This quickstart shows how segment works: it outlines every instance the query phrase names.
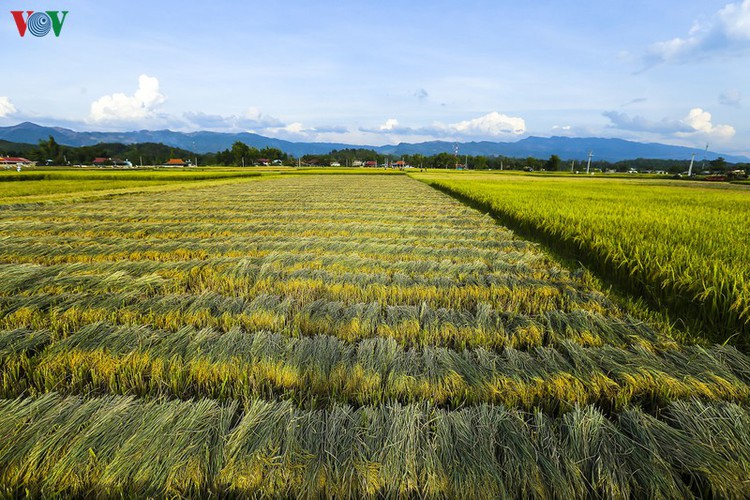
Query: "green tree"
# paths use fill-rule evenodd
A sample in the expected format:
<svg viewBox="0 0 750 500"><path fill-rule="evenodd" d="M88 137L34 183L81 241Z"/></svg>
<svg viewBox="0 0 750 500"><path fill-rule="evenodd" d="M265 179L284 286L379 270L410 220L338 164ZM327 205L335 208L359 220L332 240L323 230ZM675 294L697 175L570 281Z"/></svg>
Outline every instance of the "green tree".
<svg viewBox="0 0 750 500"><path fill-rule="evenodd" d="M725 159L723 157L719 157L714 160L710 161L710 164L713 170L720 171L725 171L727 167L727 163Z"/></svg>
<svg viewBox="0 0 750 500"><path fill-rule="evenodd" d="M235 166L239 166L251 164L251 160L250 149L246 144L240 141L237 141L233 143L231 150L231 154L232 162Z"/></svg>
<svg viewBox="0 0 750 500"><path fill-rule="evenodd" d="M477 170L486 170L488 167L488 162L486 157L482 156L478 156L473 158L473 168Z"/></svg>
<svg viewBox="0 0 750 500"><path fill-rule="evenodd" d="M556 171L560 170L561 162L561 158L557 155L553 154L545 163L544 168L549 171Z"/></svg>
<svg viewBox="0 0 750 500"><path fill-rule="evenodd" d="M38 148L37 160L43 163L49 161L56 165L60 165L64 163L64 155L62 149L53 136L49 136L48 141L40 140Z"/></svg>

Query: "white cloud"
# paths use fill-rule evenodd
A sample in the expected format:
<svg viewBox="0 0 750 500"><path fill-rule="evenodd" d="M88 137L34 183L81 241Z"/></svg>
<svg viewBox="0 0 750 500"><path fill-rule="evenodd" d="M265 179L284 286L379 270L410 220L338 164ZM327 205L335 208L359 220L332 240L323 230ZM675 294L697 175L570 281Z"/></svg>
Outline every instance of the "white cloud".
<svg viewBox="0 0 750 500"><path fill-rule="evenodd" d="M519 135L525 133L526 127L524 119L519 117L513 117L497 112L493 112L475 119L456 123L448 126L448 128L462 135L490 136Z"/></svg>
<svg viewBox="0 0 750 500"><path fill-rule="evenodd" d="M492 112L477 118L448 124L436 122L429 126L419 127L410 127L400 125L397 119L390 118L383 124L376 128L369 128L361 127L359 131L374 134L385 134L407 136L418 136L428 138L458 138L491 139L520 136L526 132L526 124L523 118L510 116L497 112Z"/></svg>
<svg viewBox="0 0 750 500"><path fill-rule="evenodd" d="M719 102L724 105L734 107L741 107L742 95L740 91L736 89L731 89L723 92L719 97Z"/></svg>
<svg viewBox="0 0 750 500"><path fill-rule="evenodd" d="M385 121L385 123L379 127L379 130L384 131L393 131L397 129L399 124L398 120L396 119L391 118Z"/></svg>
<svg viewBox="0 0 750 500"><path fill-rule="evenodd" d="M17 110L13 104L8 97L0 96L0 118L8 116L17 112Z"/></svg>
<svg viewBox="0 0 750 500"><path fill-rule="evenodd" d="M94 122L136 122L156 116L156 109L166 101L166 96L161 93L158 79L145 75L140 75L138 88L132 96L120 93L103 96L91 104L89 119Z"/></svg>
<svg viewBox="0 0 750 500"><path fill-rule="evenodd" d="M735 130L732 126L726 125L714 125L712 122L712 115L708 112L700 108L692 108L687 117L681 120L693 129L693 133L677 133L678 136L688 136L698 134L702 134L715 140L724 141L731 139L735 134Z"/></svg>
<svg viewBox="0 0 750 500"><path fill-rule="evenodd" d="M723 141L731 139L735 134L735 130L731 125L712 124L712 114L700 108L692 108L686 117L678 120L666 118L658 121L653 121L641 116L632 116L614 111L603 112L604 116L610 119L612 127L623 130L655 134L662 137L675 138L702 138Z"/></svg>
<svg viewBox="0 0 750 500"><path fill-rule="evenodd" d="M750 49L750 0L745 0L741 2L728 4L717 12L707 24L694 24L685 38L677 37L670 40L656 42L650 48L643 59L646 68L663 63L678 63L687 62L704 58L714 54L728 54L744 52Z"/></svg>

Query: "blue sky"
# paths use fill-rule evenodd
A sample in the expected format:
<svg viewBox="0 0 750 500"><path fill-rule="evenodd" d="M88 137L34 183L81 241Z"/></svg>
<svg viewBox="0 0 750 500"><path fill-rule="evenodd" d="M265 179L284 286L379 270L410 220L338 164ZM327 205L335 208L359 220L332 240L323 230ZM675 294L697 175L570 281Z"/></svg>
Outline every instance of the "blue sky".
<svg viewBox="0 0 750 500"><path fill-rule="evenodd" d="M121 130L148 129L248 131L291 140L343 142L374 145L431 140L517 140L527 136L611 137L676 144L733 153L750 154L750 116L746 110L750 87L750 0L735 2L704 0L658 1L624 0L512 2L508 1L304 2L297 0L234 3L223 1L184 4L172 1L148 2L6 0L0 16L0 47L6 77L0 78L0 127L27 120L81 130ZM69 10L59 37L19 36L12 11Z"/></svg>

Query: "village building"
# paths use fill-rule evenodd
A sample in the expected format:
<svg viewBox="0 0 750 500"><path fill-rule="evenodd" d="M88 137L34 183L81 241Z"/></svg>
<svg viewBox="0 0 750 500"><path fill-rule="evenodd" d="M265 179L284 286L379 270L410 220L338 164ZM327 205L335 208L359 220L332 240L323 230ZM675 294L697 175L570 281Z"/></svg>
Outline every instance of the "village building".
<svg viewBox="0 0 750 500"><path fill-rule="evenodd" d="M27 165L35 165L35 162L25 158L21 157L0 157L0 165L6 166Z"/></svg>
<svg viewBox="0 0 750 500"><path fill-rule="evenodd" d="M96 167L132 167L132 163L128 160L123 160L119 158L110 158L98 157L93 159L92 165Z"/></svg>
<svg viewBox="0 0 750 500"><path fill-rule="evenodd" d="M168 167L182 167L189 166L191 163L178 158L173 158L164 163L163 166Z"/></svg>

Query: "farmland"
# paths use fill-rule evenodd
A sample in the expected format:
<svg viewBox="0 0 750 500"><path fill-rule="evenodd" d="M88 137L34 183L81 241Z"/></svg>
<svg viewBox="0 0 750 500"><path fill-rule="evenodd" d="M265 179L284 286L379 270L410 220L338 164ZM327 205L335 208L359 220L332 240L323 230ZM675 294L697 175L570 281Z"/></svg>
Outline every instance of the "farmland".
<svg viewBox="0 0 750 500"><path fill-rule="evenodd" d="M587 497L747 497L750 493L750 358L731 345L687 344L619 307L586 269L566 267L484 214L423 183L403 175L310 175L203 180L188 187L48 204L10 202L0 208L0 496L284 496ZM429 182L455 182L432 173ZM515 181L509 181L508 198L513 199Z"/></svg>
<svg viewBox="0 0 750 500"><path fill-rule="evenodd" d="M18 173L14 171L0 170L0 204L55 202L59 200L66 201L96 197L102 197L139 192L178 189L194 186L194 182L202 182L255 177L260 174L236 169L222 169L181 171L173 170L141 170L137 171L117 170L93 170L89 169L58 171L47 169L37 169L33 171L25 171Z"/></svg>
<svg viewBox="0 0 750 500"><path fill-rule="evenodd" d="M419 174L420 179L476 203L513 227L548 244L570 257L579 260L633 294L646 298L651 304L671 314L673 321L714 342L729 342L750 351L750 193L745 186L722 184L621 180L590 178L513 176L493 174L432 174Z"/></svg>

